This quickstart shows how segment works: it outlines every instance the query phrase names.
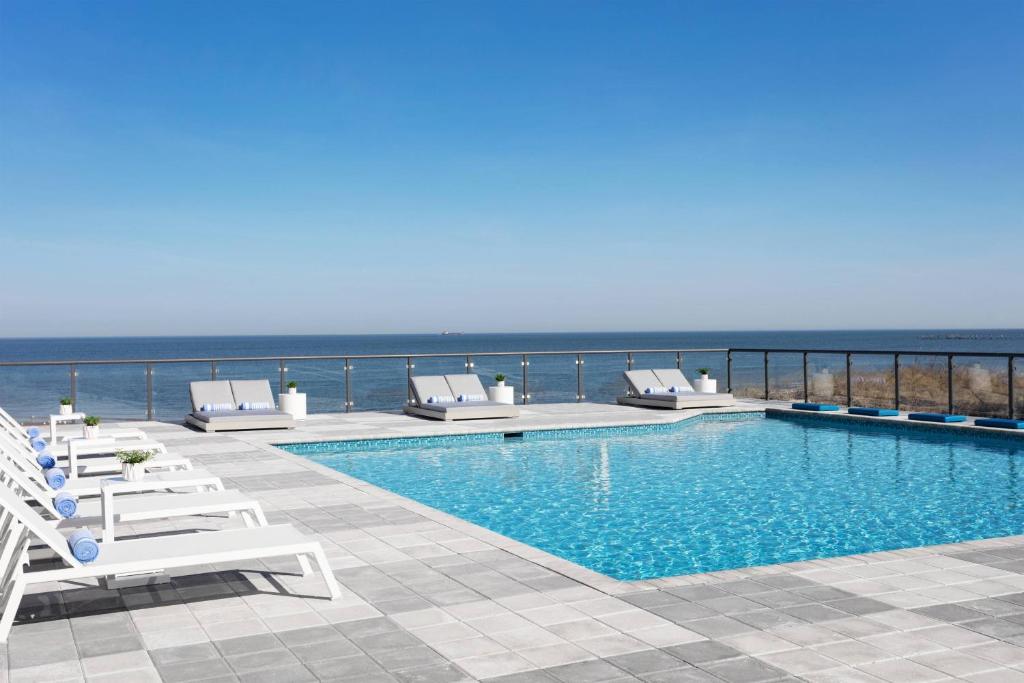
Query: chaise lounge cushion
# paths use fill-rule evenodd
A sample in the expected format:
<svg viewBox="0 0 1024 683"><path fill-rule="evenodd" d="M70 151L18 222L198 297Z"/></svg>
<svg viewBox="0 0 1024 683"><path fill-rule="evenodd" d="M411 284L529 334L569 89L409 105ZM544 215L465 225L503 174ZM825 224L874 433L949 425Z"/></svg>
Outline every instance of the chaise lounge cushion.
<svg viewBox="0 0 1024 683"><path fill-rule="evenodd" d="M624 375L632 393L637 396L651 396L645 393L646 388L653 388L665 386L652 370L631 370L625 372ZM664 394L674 396L675 395L674 394Z"/></svg>
<svg viewBox="0 0 1024 683"><path fill-rule="evenodd" d="M237 406L232 391L230 382L226 380L219 381L196 381L190 382L190 394L193 411L199 411L201 406L205 404Z"/></svg>
<svg viewBox="0 0 1024 683"><path fill-rule="evenodd" d="M659 380L663 386L670 387L680 387L693 391L693 388L682 372L676 368L668 369L655 369L652 371Z"/></svg>
<svg viewBox="0 0 1024 683"><path fill-rule="evenodd" d="M215 424L227 421L239 419L244 419L252 417L263 417L272 416L276 417L289 415L279 411L270 409L264 410L247 410L234 409L230 410L198 411L191 413L192 417L200 421Z"/></svg>
<svg viewBox="0 0 1024 683"><path fill-rule="evenodd" d="M457 397L461 395L474 396L482 396L486 398L487 394L478 376L474 374L452 374L443 376L453 393Z"/></svg>
<svg viewBox="0 0 1024 683"><path fill-rule="evenodd" d="M270 386L269 380L230 380L231 391L234 398L234 405L237 409L244 403L262 403L268 405L272 408L276 405L274 399Z"/></svg>
<svg viewBox="0 0 1024 683"><path fill-rule="evenodd" d="M441 403L451 403L455 401L455 397L447 382L443 376L417 376L411 378L411 385L413 392L414 398L420 406L427 406L428 402L431 397L437 397L441 399Z"/></svg>

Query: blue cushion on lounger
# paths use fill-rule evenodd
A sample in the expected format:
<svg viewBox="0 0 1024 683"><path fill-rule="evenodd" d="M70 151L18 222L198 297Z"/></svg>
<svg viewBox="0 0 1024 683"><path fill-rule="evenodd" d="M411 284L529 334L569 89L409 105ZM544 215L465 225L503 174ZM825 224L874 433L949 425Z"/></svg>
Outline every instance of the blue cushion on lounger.
<svg viewBox="0 0 1024 683"><path fill-rule="evenodd" d="M965 416L957 415L951 415L935 413L912 413L908 415L908 419L918 421L922 421L944 423L963 422L967 419Z"/></svg>
<svg viewBox="0 0 1024 683"><path fill-rule="evenodd" d="M830 404L808 403L793 403L791 407L796 410L811 411L836 411L840 409L837 405Z"/></svg>
<svg viewBox="0 0 1024 683"><path fill-rule="evenodd" d="M975 420L975 425L979 426L1009 429L1020 429L1024 430L1024 420L1015 420L1003 418L982 418Z"/></svg>
<svg viewBox="0 0 1024 683"><path fill-rule="evenodd" d="M899 416L899 411L892 409L887 409L864 407L852 407L847 410L849 414L880 417L881 416Z"/></svg>

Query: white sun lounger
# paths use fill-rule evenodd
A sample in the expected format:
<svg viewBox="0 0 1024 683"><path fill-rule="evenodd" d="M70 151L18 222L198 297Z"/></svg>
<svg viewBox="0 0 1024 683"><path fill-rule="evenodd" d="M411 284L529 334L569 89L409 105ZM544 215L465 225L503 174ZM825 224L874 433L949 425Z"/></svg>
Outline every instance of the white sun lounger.
<svg viewBox="0 0 1024 683"><path fill-rule="evenodd" d="M487 400L457 401L459 395L486 397L486 392L476 374L454 374L442 376L418 376L410 378L410 382L415 404L403 407L406 414L447 421L467 419L485 419L518 417L520 413L517 406ZM439 402L430 402L431 397L440 398Z"/></svg>
<svg viewBox="0 0 1024 683"><path fill-rule="evenodd" d="M692 386L679 369L641 370L626 371L624 375L629 389L628 395L617 398L618 404L669 409L677 409L708 407L723 407L735 405L735 400L732 394L724 393L706 393L694 392ZM679 393L672 393L667 390L674 386L689 390ZM647 389L657 389L655 393L647 393Z"/></svg>
<svg viewBox="0 0 1024 683"><path fill-rule="evenodd" d="M128 574L292 556L312 558L318 565L332 599L341 598L341 592L321 544L305 536L289 525L207 532L99 543L100 553L94 562L83 564L75 558L63 536L9 488L0 485L0 534L6 538L0 556L0 611L0 642L6 642L26 586L57 581L63 582L122 574ZM51 549L66 564L64 568L25 572L25 558L33 536Z"/></svg>
<svg viewBox="0 0 1024 683"><path fill-rule="evenodd" d="M259 503L234 490L191 493L149 493L144 495L114 496L116 485L104 485L102 498L78 500L77 517L64 519L53 506L53 497L60 492L43 486L12 465L9 460L0 457L0 483L19 489L23 496L39 505L59 529L103 525L103 540L111 541L116 539L116 524L184 516L231 513L240 513L246 526L267 526L268 522Z"/></svg>
<svg viewBox="0 0 1024 683"><path fill-rule="evenodd" d="M82 455L94 453L112 453L112 449L106 448L113 439L115 449L132 449L153 450L164 454L167 449L161 442L149 439L142 430L135 428L104 429L102 433L102 445L105 449L83 449ZM0 410L0 428L8 432L14 437L22 439L27 443L30 438L26 429L1 407ZM51 453L55 455L68 455L68 442L74 439L83 439L83 435L66 435L57 440L53 438L52 432L48 443ZM100 439L90 440L100 442Z"/></svg>
<svg viewBox="0 0 1024 683"><path fill-rule="evenodd" d="M52 453L58 466L65 469L70 479L76 479L81 476L116 473L122 471L122 465L116 456L100 457L92 457L79 461L75 443L71 441L71 454L67 457L60 456ZM187 458L158 454L145 463L145 469L149 471L164 470L192 469L192 462ZM13 440L10 434L0 430L0 445L19 451L33 462L37 454L26 442Z"/></svg>

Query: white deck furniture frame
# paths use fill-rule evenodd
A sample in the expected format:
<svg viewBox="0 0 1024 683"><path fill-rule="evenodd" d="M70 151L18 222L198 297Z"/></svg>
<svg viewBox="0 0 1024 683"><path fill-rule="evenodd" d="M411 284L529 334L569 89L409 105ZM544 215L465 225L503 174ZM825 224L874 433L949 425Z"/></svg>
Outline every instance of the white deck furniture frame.
<svg viewBox="0 0 1024 683"><path fill-rule="evenodd" d="M55 461L59 467L65 468L69 479L76 479L81 475L113 474L122 471L122 464L115 456L91 457L79 464L78 459L78 453L74 451L70 457L54 455ZM188 458L162 455L158 455L144 464L146 471L171 470L189 470L194 469L191 462ZM20 452L34 463L37 453L25 442L0 429L0 446L6 444L10 448Z"/></svg>
<svg viewBox="0 0 1024 683"><path fill-rule="evenodd" d="M319 566L332 601L341 597L341 590L330 568L327 557L320 543L305 536L289 525L280 525L100 543L100 552L96 561L86 564L79 562L70 551L66 539L10 489L3 485L0 489L0 535L6 539L0 557L0 609L0 642L6 642L25 588L34 584L104 577L120 574L135 574L180 568L293 556L310 556ZM63 568L28 572L24 571L30 537L36 537L51 549L67 566Z"/></svg>

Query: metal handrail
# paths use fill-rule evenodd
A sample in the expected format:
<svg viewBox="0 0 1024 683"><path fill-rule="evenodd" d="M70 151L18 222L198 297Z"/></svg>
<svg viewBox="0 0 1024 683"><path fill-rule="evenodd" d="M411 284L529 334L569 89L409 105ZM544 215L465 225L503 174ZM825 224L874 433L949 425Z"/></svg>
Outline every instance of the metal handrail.
<svg viewBox="0 0 1024 683"><path fill-rule="evenodd" d="M0 361L0 367L67 366L69 370L71 399L76 400L78 366L141 365L145 367L147 419L153 419L153 377L155 365L168 364L210 363L210 379L217 379L218 363L259 362L277 362L279 366L280 390L284 391L289 362L343 360L345 381L344 405L346 413L352 411L351 371L355 360L405 360L408 378L413 377L414 359L463 358L466 373L474 371L473 357L520 357L522 389L520 400L525 404L530 402L529 383L530 357L575 356L576 380L576 400L581 403L586 397L583 368L586 356L625 354L625 369L633 369L636 354L675 354L676 368L682 368L684 355L696 353L726 353L726 383L728 391L732 392L734 355L748 353L761 355L763 366L763 399L771 399L769 365L770 354L801 354L804 401L809 398L808 361L809 355L832 355L845 356L846 404L853 405L853 356L893 356L894 403L897 410L901 404L901 356L942 358L946 360L947 410L954 412L954 359L958 357L1004 358L1007 362L1007 415L1012 418L1016 415L1014 378L1016 359L1024 357L1024 353L955 351L756 348L735 348L653 349L580 349L549 351L496 351L425 353L320 355L232 356L219 357Z"/></svg>

